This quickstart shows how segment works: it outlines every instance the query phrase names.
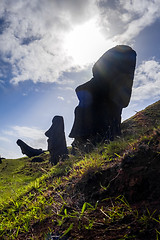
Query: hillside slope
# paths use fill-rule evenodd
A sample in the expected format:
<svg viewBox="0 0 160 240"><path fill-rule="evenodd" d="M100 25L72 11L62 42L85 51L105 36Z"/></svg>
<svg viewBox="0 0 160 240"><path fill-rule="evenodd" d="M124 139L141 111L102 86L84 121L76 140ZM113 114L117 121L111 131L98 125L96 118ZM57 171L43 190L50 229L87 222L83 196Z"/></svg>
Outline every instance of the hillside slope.
<svg viewBox="0 0 160 240"><path fill-rule="evenodd" d="M139 112L137 112L134 116L127 120L122 123L122 133L127 135L134 134L145 134L145 131L155 128L159 126L160 126L160 100L147 107L143 110Z"/></svg>
<svg viewBox="0 0 160 240"><path fill-rule="evenodd" d="M36 179L25 192L21 193L16 199L10 201L6 205L3 201L0 206L0 239L60 239L65 240L81 239L87 240L96 239L113 240L132 239L141 240L160 239L160 187L159 183L160 177L160 100L137 114L131 118L122 123L122 136L107 144L101 145L95 148L93 152L84 156L80 154L76 157L71 156L67 161L61 162L41 177Z"/></svg>
<svg viewBox="0 0 160 240"><path fill-rule="evenodd" d="M3 159L1 164L0 165L0 203L2 202L9 201L7 200L11 198L9 197L16 198L17 192L22 192L22 188L23 190L28 184L44 174L44 172L49 170L51 166L48 162L49 156L46 152L42 154L38 158L36 157L30 158L26 157L17 159ZM42 162L36 162L34 161L38 159L42 160Z"/></svg>

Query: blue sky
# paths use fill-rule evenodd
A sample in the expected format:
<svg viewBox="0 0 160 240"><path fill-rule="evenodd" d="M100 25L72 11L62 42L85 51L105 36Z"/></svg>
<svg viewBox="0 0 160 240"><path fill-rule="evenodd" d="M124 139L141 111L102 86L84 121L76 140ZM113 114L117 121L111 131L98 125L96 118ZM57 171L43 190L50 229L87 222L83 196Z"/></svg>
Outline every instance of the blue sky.
<svg viewBox="0 0 160 240"><path fill-rule="evenodd" d="M65 129L68 145L73 141L68 136L73 123L74 115L74 108L78 104L78 100L74 91L76 87L92 78L92 66L105 51L119 44L126 44L132 47L137 53L137 62L131 101L128 107L124 109L122 115L123 119L128 118L155 101L159 100L160 94L160 7L160 0L155 0L51 0L0 0L0 112L0 156L8 158L14 158L22 156L21 152L16 143L17 139L21 139L33 147L47 149L47 139L43 133L50 127L52 119L55 115L63 115L65 123Z"/></svg>

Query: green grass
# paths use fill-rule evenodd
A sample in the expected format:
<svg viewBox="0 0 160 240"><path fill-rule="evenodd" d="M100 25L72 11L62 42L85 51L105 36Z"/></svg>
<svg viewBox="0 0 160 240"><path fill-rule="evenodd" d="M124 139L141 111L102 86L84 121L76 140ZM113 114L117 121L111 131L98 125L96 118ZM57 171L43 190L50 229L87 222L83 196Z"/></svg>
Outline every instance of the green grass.
<svg viewBox="0 0 160 240"><path fill-rule="evenodd" d="M50 217L54 223L53 226L54 229L55 223L59 227L65 228L62 235L65 235L78 225L80 229L91 230L99 224L99 220L93 215L95 211L99 211L102 215L101 224L109 228L109 224L118 222L117 223L127 216L130 215L135 218L134 212L123 197L112 201L112 206L109 208L101 204L97 209L97 203L95 206L84 201L82 204L78 205L78 199L76 199L77 205L74 201L74 208L73 206L72 199L67 190L70 185L75 184L85 175L92 171L97 172L101 170L105 164L111 162L111 157L110 152L114 153L115 157L116 149L116 143L112 143L108 150L105 146L103 154L98 154L100 149L98 148L93 152L82 157L77 158L75 157L70 157L70 159L65 162L60 163L56 166L51 168L49 171L30 183L23 191L19 190L19 197L17 194L17 198L10 199L9 204L1 201L0 208L0 237L7 239L16 239L20 233L26 233L30 230L30 226L37 222L41 222ZM15 167L19 164L20 158L14 165L15 168L13 172L23 168L29 162L26 158L23 163L19 168ZM26 178L21 177L26 186ZM147 220L145 218L139 217L143 222ZM118 148L118 153L120 154L119 146ZM117 147L119 144L119 138L118 140ZM127 234L126 237L122 239L127 239ZM124 147L124 145L121 150L122 151ZM140 221L137 218L136 221ZM17 189L18 191L18 184Z"/></svg>
<svg viewBox="0 0 160 240"><path fill-rule="evenodd" d="M0 202L2 202L14 195L15 195L16 191L21 187L28 184L34 177L35 180L34 176L24 176L23 172L19 174L18 175L17 170L23 168L27 162L27 158L22 158L24 159L7 159L3 160L2 164L0 164Z"/></svg>
<svg viewBox="0 0 160 240"><path fill-rule="evenodd" d="M130 119L124 122L122 128L122 136L107 144L103 144L96 147L92 153L84 155L75 156L71 156L65 162L61 162L52 168L48 161L49 153L43 154L44 162L40 163L32 163L30 158L12 159L4 159L0 165L0 239L23 239L18 237L31 231L33 225L44 223L48 218L51 223L45 231L40 235L36 237L44 240L44 234L51 234L56 228L62 230L62 235L66 235L72 231L79 232L96 230L100 226L109 232L114 230L122 232L122 237L119 239L137 239L130 229L137 226L143 232L147 231L148 226L158 224L154 229L156 239L160 239L159 234L160 219L155 216L155 212L150 213L150 211L140 212L131 206L123 196L112 198L108 197L96 203L91 203L86 201L83 194L74 187L78 184L85 184L84 180L97 173L101 174L105 170L112 167L112 163L116 164L128 150L134 150L139 141L146 141L149 146L155 135L151 136L148 132L159 129L160 120L153 121L159 114L159 109L160 102L150 107ZM150 123L149 126L145 124L147 118ZM108 190L102 185L103 191ZM125 219L129 219L127 224ZM36 239L35 235L33 239Z"/></svg>
<svg viewBox="0 0 160 240"><path fill-rule="evenodd" d="M22 191L19 190L19 196L17 196L17 199L10 199L10 202L6 203L5 201L1 202L0 207L0 213L1 211L0 220L0 236L6 236L6 239L15 239L18 235L19 232L25 232L29 230L29 225L37 220L41 221L52 214L52 210L56 204L56 211L62 207L64 203L63 204L63 199L61 196L61 191L57 191L57 196L56 196L60 203L57 203L53 198L49 196L50 190L51 188L53 192L62 182L60 175L64 176L70 168L70 161L68 161L67 164L62 163L60 166L53 167L50 171L34 181L30 182L30 184ZM53 206L51 211L50 206Z"/></svg>
<svg viewBox="0 0 160 240"><path fill-rule="evenodd" d="M75 204L71 209L72 201L71 197L66 190L70 183L74 183L74 179L80 179L90 169L95 169L98 171L103 165L103 155L97 160L96 152L84 157L75 163L74 162L75 158L71 158L68 162L59 164L41 177L32 182L28 187L25 192L21 193L17 199L11 200L8 204L2 203L0 205L0 236L6 239L16 239L20 233L26 233L30 230L30 226L38 222L40 222L48 218L53 219L53 229L56 223L59 227L65 228L62 235L65 235L72 230L73 227L79 226L80 229L91 230L100 224L106 228L110 228L110 224L117 224L127 216L131 216L133 220L146 227L145 222L153 221L153 219L149 218L145 215L137 217L135 212L131 208L127 202L122 197L111 201L111 206L107 207L106 205L94 206L89 203L84 202L81 207ZM98 214L102 213L101 223L94 215L95 211L99 211ZM131 227L129 222L128 225L124 225L123 227L127 228ZM124 239L129 239L126 234Z"/></svg>
<svg viewBox="0 0 160 240"><path fill-rule="evenodd" d="M14 198L17 196L17 192L21 191L30 183L38 178L44 174L45 170L47 171L50 167L47 160L45 162L41 163L32 163L31 160L33 160L26 157L22 158L16 159L3 159L1 164L0 165L0 203L9 200L10 198ZM46 159L50 155L44 154L43 155Z"/></svg>

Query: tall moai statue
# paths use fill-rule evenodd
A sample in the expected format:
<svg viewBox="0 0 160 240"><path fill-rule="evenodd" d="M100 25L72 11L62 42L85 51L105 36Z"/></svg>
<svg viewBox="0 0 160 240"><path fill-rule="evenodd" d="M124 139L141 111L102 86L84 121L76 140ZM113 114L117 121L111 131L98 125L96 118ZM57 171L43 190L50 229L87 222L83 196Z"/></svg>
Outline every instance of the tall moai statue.
<svg viewBox="0 0 160 240"><path fill-rule="evenodd" d="M62 116L55 116L52 121L52 124L50 128L45 133L45 134L48 138L48 150L50 153L50 162L54 165L55 165L60 161L58 160L63 160L67 158L68 158L68 152L64 130L64 121Z"/></svg>
<svg viewBox="0 0 160 240"><path fill-rule="evenodd" d="M81 85L76 88L76 93L79 100L79 104L75 110L75 117L73 126L71 131L68 137L74 138L72 145L73 149L73 153L76 148L86 151L88 150L88 146L93 146L98 143L102 142L106 140L113 140L115 136L120 135L121 131L120 125L121 123L121 117L122 109L128 106L130 100L133 82L135 68L136 62L136 53L131 47L124 45L119 45L104 53L102 56L94 65L92 70L93 74L93 78L89 81Z"/></svg>

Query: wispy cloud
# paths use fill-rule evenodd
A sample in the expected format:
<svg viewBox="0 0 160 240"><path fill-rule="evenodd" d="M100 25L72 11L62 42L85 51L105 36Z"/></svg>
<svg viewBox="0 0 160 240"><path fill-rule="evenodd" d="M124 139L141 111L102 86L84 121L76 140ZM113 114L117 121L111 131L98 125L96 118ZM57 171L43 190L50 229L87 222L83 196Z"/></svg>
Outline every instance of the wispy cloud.
<svg viewBox="0 0 160 240"><path fill-rule="evenodd" d="M112 44L121 43L130 44L134 38L138 35L140 31L160 17L160 1L156 0L152 1L148 0L136 0L132 1L116 0L111 1L97 0L51 0L39 0L27 1L19 0L15 1L9 0L2 0L0 3L0 13L2 17L0 40L0 50L1 58L12 67L11 83L16 84L23 81L31 80L35 83L40 82L55 82L64 83L63 73L75 70L79 71L83 68L77 65L69 49L75 52L82 62L86 52L93 58L92 55L97 56L110 48ZM67 39L73 40L72 38L77 36L80 30L86 29L86 33L82 31L80 41L74 40L74 44L66 45ZM86 25L91 22L93 25ZM7 73L2 72L3 75Z"/></svg>
<svg viewBox="0 0 160 240"><path fill-rule="evenodd" d="M0 136L0 141L6 142L10 143L11 141L11 140L5 137Z"/></svg>
<svg viewBox="0 0 160 240"><path fill-rule="evenodd" d="M4 81L2 80L0 80L0 84L4 84ZM0 74L0 77L4 75Z"/></svg>
<svg viewBox="0 0 160 240"><path fill-rule="evenodd" d="M74 88L70 87L58 87L59 90L66 91L73 91L71 92L75 91Z"/></svg>
<svg viewBox="0 0 160 240"><path fill-rule="evenodd" d="M0 146L0 157L4 157L10 159L14 159L19 157L20 156L16 153L15 152L15 151L8 150L10 151L7 150L7 149Z"/></svg>
<svg viewBox="0 0 160 240"><path fill-rule="evenodd" d="M45 131L44 130L33 127L19 126L12 126L9 130L5 130L4 129L3 134L7 136L8 135L14 137L16 137L16 139L20 138L21 140L26 141L26 143L32 146L33 147L46 149L46 141L47 139L44 134Z"/></svg>
<svg viewBox="0 0 160 240"><path fill-rule="evenodd" d="M151 25L154 21L160 17L160 2L157 0L151 1L147 0L137 1L139 0L130 1L126 1L120 0L122 9L123 7L124 13L121 17L122 22L125 23L126 29L123 34L116 36L115 38L120 40L121 42L125 42L128 40L133 40L133 38L137 36L145 27Z"/></svg>
<svg viewBox="0 0 160 240"><path fill-rule="evenodd" d="M121 0L115 1L117 0L112 0L112 4L108 5L108 1L99 0L100 12L100 24L102 25L102 29L106 37L109 36L120 43L131 44L133 39L147 26L151 25L154 21L160 17L160 1L158 0L154 0L152 1L148 0L144 0L138 1L140 0L127 1Z"/></svg>
<svg viewBox="0 0 160 240"><path fill-rule="evenodd" d="M132 100L143 100L152 98L155 99L159 97L160 95L160 63L152 59L153 60L145 61L140 65L139 66L136 71L135 76L133 89Z"/></svg>
<svg viewBox="0 0 160 240"><path fill-rule="evenodd" d="M43 130L37 129L39 128L36 128L32 127L34 128L23 126L13 126L11 129L13 130L10 132L7 133L11 135L15 135L15 134L19 136L22 136L28 138L36 139L42 136L42 134L44 134Z"/></svg>
<svg viewBox="0 0 160 240"><path fill-rule="evenodd" d="M67 1L58 1L56 0L52 1L48 0L44 1L32 0L34 1L25 0L27 1L18 0L13 3L13 1L2 0L0 4L1 10L0 10L4 20L2 33L0 36L0 51L4 61L10 63L12 66L12 72L13 76L11 82L16 83L27 80L31 80L34 82L54 82L61 76L62 72L70 69L73 65L71 57L67 55L64 46L64 40L68 32L75 26L82 23L87 19L93 16L95 5L93 0L79 0L75 1L71 0Z"/></svg>
<svg viewBox="0 0 160 240"><path fill-rule="evenodd" d="M56 98L62 101L64 101L64 97L60 96L59 96Z"/></svg>

